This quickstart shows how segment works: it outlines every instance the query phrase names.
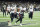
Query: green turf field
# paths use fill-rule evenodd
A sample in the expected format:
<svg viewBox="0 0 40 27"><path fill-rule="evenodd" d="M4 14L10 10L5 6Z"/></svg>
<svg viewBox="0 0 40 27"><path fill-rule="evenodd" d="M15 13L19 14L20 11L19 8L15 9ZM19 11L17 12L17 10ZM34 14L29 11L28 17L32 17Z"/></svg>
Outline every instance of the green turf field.
<svg viewBox="0 0 40 27"><path fill-rule="evenodd" d="M32 22L28 17L28 13L24 13L24 17L22 23L23 24L25 25L21 26L11 26L14 27L40 27L40 11L36 11L33 13L33 17ZM4 18L1 11L0 14L0 22L3 22L10 21L10 17L9 16L11 15L9 15L5 17ZM12 21L12 25L15 25L15 21L17 19L14 19L13 23ZM16 25L19 25L20 23L19 21Z"/></svg>

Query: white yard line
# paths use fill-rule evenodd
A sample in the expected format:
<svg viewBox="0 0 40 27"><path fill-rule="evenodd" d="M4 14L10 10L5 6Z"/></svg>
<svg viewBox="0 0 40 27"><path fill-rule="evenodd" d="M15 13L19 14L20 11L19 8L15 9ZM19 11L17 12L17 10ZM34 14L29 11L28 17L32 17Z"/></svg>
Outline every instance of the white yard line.
<svg viewBox="0 0 40 27"><path fill-rule="evenodd" d="M1 19L11 19L9 18L0 18ZM35 18L40 18L40 17L32 17ZM26 17L25 16L25 18L26 18Z"/></svg>
<svg viewBox="0 0 40 27"><path fill-rule="evenodd" d="M32 17L35 18L40 18L40 17Z"/></svg>
<svg viewBox="0 0 40 27"><path fill-rule="evenodd" d="M24 20L27 21L38 21L36 20Z"/></svg>
<svg viewBox="0 0 40 27"><path fill-rule="evenodd" d="M40 18L40 17L32 17L35 18ZM27 18L29 17L24 17Z"/></svg>
<svg viewBox="0 0 40 27"><path fill-rule="evenodd" d="M9 18L0 18L1 19L11 19Z"/></svg>

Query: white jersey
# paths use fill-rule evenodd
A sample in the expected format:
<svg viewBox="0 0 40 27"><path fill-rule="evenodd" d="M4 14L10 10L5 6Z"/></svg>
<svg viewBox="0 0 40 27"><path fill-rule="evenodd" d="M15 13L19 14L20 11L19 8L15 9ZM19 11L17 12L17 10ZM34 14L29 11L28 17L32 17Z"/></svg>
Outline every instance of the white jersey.
<svg viewBox="0 0 40 27"><path fill-rule="evenodd" d="M23 9L24 10L26 10L25 6Z"/></svg>
<svg viewBox="0 0 40 27"><path fill-rule="evenodd" d="M22 8L22 7L19 7L21 12Z"/></svg>
<svg viewBox="0 0 40 27"><path fill-rule="evenodd" d="M6 5L3 6L5 11L6 8Z"/></svg>
<svg viewBox="0 0 40 27"><path fill-rule="evenodd" d="M14 11L16 8L15 7L11 7L11 12L9 13L14 13Z"/></svg>
<svg viewBox="0 0 40 27"><path fill-rule="evenodd" d="M10 10L10 6L6 8L8 9L6 10Z"/></svg>
<svg viewBox="0 0 40 27"><path fill-rule="evenodd" d="M30 12L33 12L33 8L34 10L33 6L30 6L29 9Z"/></svg>
<svg viewBox="0 0 40 27"><path fill-rule="evenodd" d="M22 11L22 7L18 7L21 9Z"/></svg>

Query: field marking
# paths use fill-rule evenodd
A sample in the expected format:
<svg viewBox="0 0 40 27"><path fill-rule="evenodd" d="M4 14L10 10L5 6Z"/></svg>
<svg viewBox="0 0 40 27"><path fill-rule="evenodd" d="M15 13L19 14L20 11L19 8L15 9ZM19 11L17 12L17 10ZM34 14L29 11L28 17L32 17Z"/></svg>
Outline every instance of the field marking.
<svg viewBox="0 0 40 27"><path fill-rule="evenodd" d="M32 17L35 18L40 18L40 17ZM25 16L23 17L27 17L29 16Z"/></svg>
<svg viewBox="0 0 40 27"><path fill-rule="evenodd" d="M1 19L11 19L9 18L0 18ZM24 20L27 21L31 21L29 20ZM31 20L34 21L38 21L36 20Z"/></svg>
<svg viewBox="0 0 40 27"><path fill-rule="evenodd" d="M11 19L9 18L0 18L1 19ZM40 17L32 17L35 18L40 18ZM26 17L25 16L25 18L26 18Z"/></svg>
<svg viewBox="0 0 40 27"><path fill-rule="evenodd" d="M40 18L40 17L32 17L35 18ZM29 17L24 17L27 18Z"/></svg>
<svg viewBox="0 0 40 27"><path fill-rule="evenodd" d="M38 21L36 20L24 20L27 21Z"/></svg>
<svg viewBox="0 0 40 27"><path fill-rule="evenodd" d="M32 17L35 18L40 18L40 17Z"/></svg>
<svg viewBox="0 0 40 27"><path fill-rule="evenodd" d="M0 18L1 19L11 19L9 18Z"/></svg>
<svg viewBox="0 0 40 27"><path fill-rule="evenodd" d="M39 23L25 23L27 24L22 24L22 26L27 25L37 25ZM21 26L19 24L17 25L10 25L13 26Z"/></svg>
<svg viewBox="0 0 40 27"><path fill-rule="evenodd" d="M38 17L38 16L33 16L33 17ZM27 16L25 15L26 18ZM28 16L29 17L29 15ZM39 17L40 17L40 16Z"/></svg>

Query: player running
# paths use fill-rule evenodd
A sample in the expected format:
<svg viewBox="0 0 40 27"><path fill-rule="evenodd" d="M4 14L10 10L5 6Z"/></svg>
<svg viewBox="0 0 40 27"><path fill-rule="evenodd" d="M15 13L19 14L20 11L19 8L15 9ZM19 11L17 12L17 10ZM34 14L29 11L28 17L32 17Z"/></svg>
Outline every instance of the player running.
<svg viewBox="0 0 40 27"><path fill-rule="evenodd" d="M22 25L22 20L24 16L23 17L23 13L20 9L19 18L16 22L15 25L19 20L20 22L21 27ZM22 7L21 8L22 10Z"/></svg>
<svg viewBox="0 0 40 27"><path fill-rule="evenodd" d="M10 15L10 10L11 8L9 4L7 7L7 16L9 12Z"/></svg>
<svg viewBox="0 0 40 27"><path fill-rule="evenodd" d="M13 6L12 5L10 14L11 22L13 22L14 17L17 18L17 11L15 6Z"/></svg>

